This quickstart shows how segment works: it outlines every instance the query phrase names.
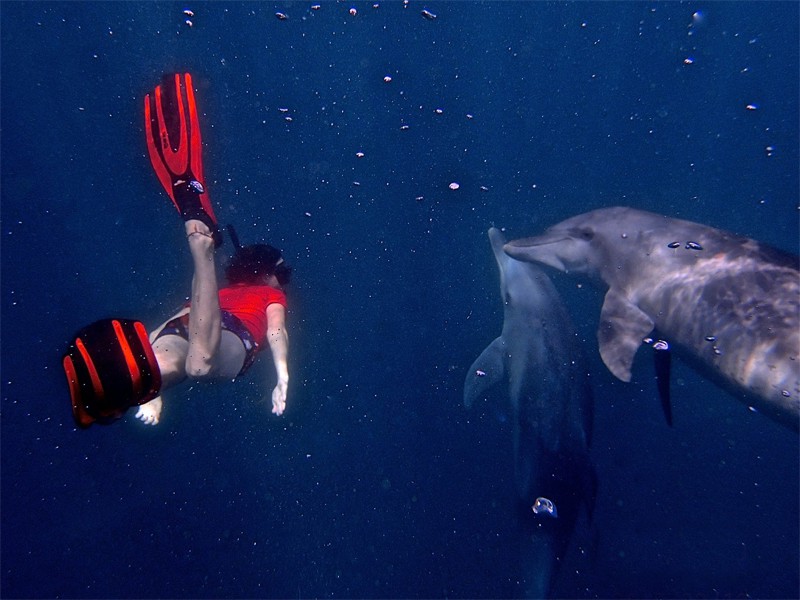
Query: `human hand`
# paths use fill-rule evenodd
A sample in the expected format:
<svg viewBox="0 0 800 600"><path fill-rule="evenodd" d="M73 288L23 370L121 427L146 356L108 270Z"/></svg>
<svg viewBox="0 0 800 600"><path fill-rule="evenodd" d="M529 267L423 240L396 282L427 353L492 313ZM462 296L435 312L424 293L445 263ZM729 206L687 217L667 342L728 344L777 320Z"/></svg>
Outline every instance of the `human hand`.
<svg viewBox="0 0 800 600"><path fill-rule="evenodd" d="M279 416L282 415L285 409L288 384L288 380L282 380L280 378L272 393L272 413Z"/></svg>

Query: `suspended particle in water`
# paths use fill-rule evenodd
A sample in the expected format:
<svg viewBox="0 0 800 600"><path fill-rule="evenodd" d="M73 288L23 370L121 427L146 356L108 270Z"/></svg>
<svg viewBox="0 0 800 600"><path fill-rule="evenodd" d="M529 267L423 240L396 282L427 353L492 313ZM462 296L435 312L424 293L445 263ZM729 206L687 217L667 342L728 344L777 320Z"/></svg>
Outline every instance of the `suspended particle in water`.
<svg viewBox="0 0 800 600"><path fill-rule="evenodd" d="M280 12L276 12L275 15L277 19L282 20L288 20L288 18L289 18L287 14Z"/></svg>
<svg viewBox="0 0 800 600"><path fill-rule="evenodd" d="M656 350L664 351L669 350L669 343L664 340L657 340L657 341L653 343L653 348Z"/></svg>
<svg viewBox="0 0 800 600"><path fill-rule="evenodd" d="M691 241L687 241L685 247L686 249L695 250L702 250L703 248L699 243Z"/></svg>
<svg viewBox="0 0 800 600"><path fill-rule="evenodd" d="M421 10L421 14L425 19L430 20L435 20L437 17L437 15L433 13L426 9Z"/></svg>
<svg viewBox="0 0 800 600"><path fill-rule="evenodd" d="M205 192L204 186L198 181L193 179L189 181L188 180L187 184L190 189L196 193L201 194Z"/></svg>
<svg viewBox="0 0 800 600"><path fill-rule="evenodd" d="M538 497L532 506L532 510L536 515L540 514L554 518L558 517L556 506L551 500L543 497Z"/></svg>
<svg viewBox="0 0 800 600"><path fill-rule="evenodd" d="M392 77L388 75L385 75L383 79L384 82L388 83L392 81Z"/></svg>
<svg viewBox="0 0 800 600"><path fill-rule="evenodd" d="M448 187L449 187L449 189L454 191L459 189L460 188L460 184L456 182L451 182Z"/></svg>
<svg viewBox="0 0 800 600"><path fill-rule="evenodd" d="M679 241L673 241L667 245L668 248L673 249L679 248L681 244Z"/></svg>

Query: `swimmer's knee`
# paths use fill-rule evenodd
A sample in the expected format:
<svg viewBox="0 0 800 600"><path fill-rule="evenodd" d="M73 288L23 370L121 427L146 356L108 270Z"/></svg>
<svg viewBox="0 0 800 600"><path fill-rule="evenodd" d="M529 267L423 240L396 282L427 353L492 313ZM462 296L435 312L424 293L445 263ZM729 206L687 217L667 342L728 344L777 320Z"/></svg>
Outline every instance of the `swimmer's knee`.
<svg viewBox="0 0 800 600"><path fill-rule="evenodd" d="M190 378L197 379L207 377L212 374L213 366L213 362L205 358L195 358L191 357L187 357L185 366L186 376Z"/></svg>

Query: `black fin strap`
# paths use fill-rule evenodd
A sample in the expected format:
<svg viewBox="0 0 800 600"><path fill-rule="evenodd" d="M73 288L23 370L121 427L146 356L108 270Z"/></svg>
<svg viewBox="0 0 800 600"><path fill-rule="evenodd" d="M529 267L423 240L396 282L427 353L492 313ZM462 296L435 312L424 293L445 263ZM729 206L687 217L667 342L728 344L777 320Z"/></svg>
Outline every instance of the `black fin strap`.
<svg viewBox="0 0 800 600"><path fill-rule="evenodd" d="M237 251L241 249L242 247L236 231L232 224L228 224L226 227L229 236L234 246Z"/></svg>

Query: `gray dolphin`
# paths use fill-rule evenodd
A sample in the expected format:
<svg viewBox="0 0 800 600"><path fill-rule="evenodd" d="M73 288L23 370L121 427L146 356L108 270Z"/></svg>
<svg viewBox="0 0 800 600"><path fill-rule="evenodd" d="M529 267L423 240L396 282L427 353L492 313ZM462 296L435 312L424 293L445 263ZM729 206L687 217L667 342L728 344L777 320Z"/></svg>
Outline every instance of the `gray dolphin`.
<svg viewBox="0 0 800 600"><path fill-rule="evenodd" d="M553 578L566 551L581 505L585 503L590 516L594 503L596 480L588 452L592 415L592 397L580 344L567 313L553 284L542 270L534 265L514 260L503 252L505 240L499 229L491 228L488 235L500 270L500 289L504 307L504 321L501 335L488 346L470 368L465 380L464 401L468 408L477 400L484 398L490 387L507 380L513 421L517 502L520 517L522 592L529 597L544 597L550 593ZM538 497L549 499L556 505L557 518L535 515L531 509Z"/></svg>
<svg viewBox="0 0 800 600"><path fill-rule="evenodd" d="M550 228L541 236L512 241L503 248L511 256L519 260L542 263L568 273L586 274L609 287L601 311L598 338L601 357L612 373L622 381L630 381L632 361L644 338L655 329L669 342L687 350L695 365L746 403L796 431L800 423L800 275L797 258L747 238L699 224L625 207L612 207L575 216Z"/></svg>

